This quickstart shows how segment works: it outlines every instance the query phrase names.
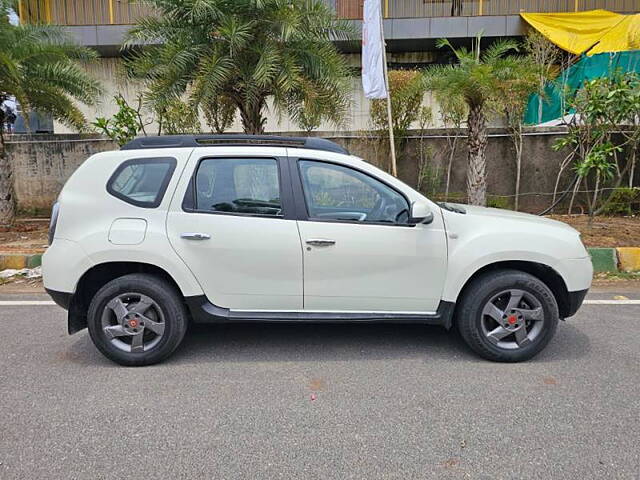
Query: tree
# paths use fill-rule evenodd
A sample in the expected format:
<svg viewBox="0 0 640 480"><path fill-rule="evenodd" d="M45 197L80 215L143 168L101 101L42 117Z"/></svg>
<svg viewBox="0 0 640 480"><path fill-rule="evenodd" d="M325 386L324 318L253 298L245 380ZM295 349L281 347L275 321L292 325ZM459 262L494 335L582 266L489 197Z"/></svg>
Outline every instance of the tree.
<svg viewBox="0 0 640 480"><path fill-rule="evenodd" d="M481 37L479 34L470 50L465 47L454 48L447 39L438 40L438 47L449 47L458 61L458 64L435 66L425 72L425 83L427 88L444 97L459 97L467 104L468 150L467 190L468 202L474 205L486 205L486 173L487 121L486 117L489 103L497 97L500 84L515 77L520 58L505 54L518 49L516 42L509 40L496 41L481 52Z"/></svg>
<svg viewBox="0 0 640 480"><path fill-rule="evenodd" d="M559 64L562 59L562 54L560 49L540 33L532 28L527 34L524 41L524 48L528 56L535 66L535 74L537 78L538 108L538 123L542 123L542 118L545 89L547 82L557 77L559 70Z"/></svg>
<svg viewBox="0 0 640 480"><path fill-rule="evenodd" d="M538 68L530 57L523 57L520 62L516 65L515 74L504 80L501 84L497 86L499 95L494 103L494 107L497 113L503 115L515 153L516 177L515 187L514 208L517 212L519 208L519 199L522 170L522 161L524 140L523 129L523 119L529 96L537 90L539 83Z"/></svg>
<svg viewBox="0 0 640 480"><path fill-rule="evenodd" d="M437 91L435 97L439 107L440 117L443 124L453 130L453 135L446 135L447 147L447 164L444 199L446 202L449 198L451 178L451 171L453 162L457 149L458 142L462 135L461 129L464 119L467 115L467 106L463 99L459 97L448 97L439 95Z"/></svg>
<svg viewBox="0 0 640 480"><path fill-rule="evenodd" d="M348 64L333 44L334 40L351 38L352 30L348 23L337 19L330 7L320 0L202 0L194 1L172 0L142 0L156 10L154 15L141 18L128 34L123 47L134 47L126 63L129 76L144 80L146 87L146 101L152 106L185 95L194 108L214 104L221 97L232 102L239 112L245 133L256 134L263 133L266 121L265 114L270 99L276 111L288 114L295 122L301 114L302 106L317 102L333 105L326 109L325 118L339 123L348 106Z"/></svg>
<svg viewBox="0 0 640 480"><path fill-rule="evenodd" d="M9 0L0 0L0 105L8 98L15 98L25 113L36 110L41 113L50 115L55 119L71 127L81 130L86 126L85 118L74 101L90 104L94 104L100 92L100 85L82 69L78 62L94 59L96 54L91 50L75 45L61 28L49 25L11 25L7 19L13 3ZM12 223L15 213L12 173L5 146L4 129L5 122L4 111L0 108L0 224ZM29 115L24 115L26 121Z"/></svg>
<svg viewBox="0 0 640 480"><path fill-rule="evenodd" d="M640 120L638 116L640 109L640 75L632 72L624 73L616 71L606 76L586 81L570 100L571 109L576 113L568 125L568 134L554 144L554 149L559 150L569 147L571 151L568 158L572 162L581 182L575 182L573 195L569 207L570 214L579 184L584 182L585 190L589 191L589 176L594 177L593 195L587 201L590 220L605 209L609 201L610 197L599 205L598 202L604 181L614 179L614 193L628 174L629 186L632 187L636 155L640 141ZM627 155L619 155L626 150Z"/></svg>

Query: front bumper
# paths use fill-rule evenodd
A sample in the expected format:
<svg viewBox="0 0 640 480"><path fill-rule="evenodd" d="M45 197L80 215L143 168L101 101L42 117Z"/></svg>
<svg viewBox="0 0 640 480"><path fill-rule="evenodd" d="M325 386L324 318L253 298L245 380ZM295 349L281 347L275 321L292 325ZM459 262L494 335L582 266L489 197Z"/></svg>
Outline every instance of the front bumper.
<svg viewBox="0 0 640 480"><path fill-rule="evenodd" d="M583 290L568 292L568 296L567 301L568 303L567 308L565 313L565 317L569 317L574 315L578 310L581 306L587 294L589 289L585 289Z"/></svg>

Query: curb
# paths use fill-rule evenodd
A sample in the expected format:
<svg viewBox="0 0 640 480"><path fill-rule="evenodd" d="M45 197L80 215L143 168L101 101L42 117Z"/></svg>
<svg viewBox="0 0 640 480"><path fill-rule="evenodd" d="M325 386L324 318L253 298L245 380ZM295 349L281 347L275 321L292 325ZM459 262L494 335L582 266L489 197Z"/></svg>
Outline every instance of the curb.
<svg viewBox="0 0 640 480"><path fill-rule="evenodd" d="M591 256L592 263L594 268L594 272L614 272L618 271L618 262L616 250L615 248L588 248L589 255Z"/></svg>
<svg viewBox="0 0 640 480"><path fill-rule="evenodd" d="M0 270L13 269L34 268L40 266L42 262L42 254L0 254Z"/></svg>
<svg viewBox="0 0 640 480"><path fill-rule="evenodd" d="M589 248L587 249L591 257L594 268L594 272L635 272L640 271L640 247L618 247L616 248Z"/></svg>
<svg viewBox="0 0 640 480"><path fill-rule="evenodd" d="M620 269L625 272L640 271L640 247L620 247L616 249L618 257Z"/></svg>

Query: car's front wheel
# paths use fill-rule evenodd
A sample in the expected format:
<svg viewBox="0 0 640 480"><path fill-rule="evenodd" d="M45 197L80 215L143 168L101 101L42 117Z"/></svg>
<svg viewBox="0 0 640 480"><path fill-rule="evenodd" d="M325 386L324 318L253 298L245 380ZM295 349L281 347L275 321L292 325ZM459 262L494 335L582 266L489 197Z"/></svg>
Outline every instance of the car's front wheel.
<svg viewBox="0 0 640 480"><path fill-rule="evenodd" d="M187 325L187 316L183 303L175 289L161 278L146 274L131 274L111 280L96 293L89 306L87 322L90 335L97 348L108 358L122 365L133 366L148 365L162 361L174 351L183 339Z"/></svg>
<svg viewBox="0 0 640 480"><path fill-rule="evenodd" d="M456 313L456 324L464 340L477 354L489 360L507 362L516 362L530 359L540 352L549 342L555 333L559 318L557 302L551 290L539 279L527 273L513 270L501 270L488 272L475 279L465 290Z"/></svg>

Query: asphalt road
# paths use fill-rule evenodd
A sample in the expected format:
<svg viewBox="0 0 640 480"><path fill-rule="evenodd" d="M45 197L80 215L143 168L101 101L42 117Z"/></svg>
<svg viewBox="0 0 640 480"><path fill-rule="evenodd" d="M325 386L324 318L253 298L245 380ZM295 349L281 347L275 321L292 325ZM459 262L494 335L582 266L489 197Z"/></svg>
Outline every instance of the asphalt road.
<svg viewBox="0 0 640 480"><path fill-rule="evenodd" d="M67 337L64 311L55 306L0 306L0 479L242 478L349 479L397 478L480 479L640 479L640 305L586 305L575 318L559 326L558 334L546 350L533 361L512 365L489 363L473 356L457 336L435 327L378 325L341 326L231 325L192 329L180 350L166 363L148 368L123 368L109 362L94 349L86 332Z"/></svg>

